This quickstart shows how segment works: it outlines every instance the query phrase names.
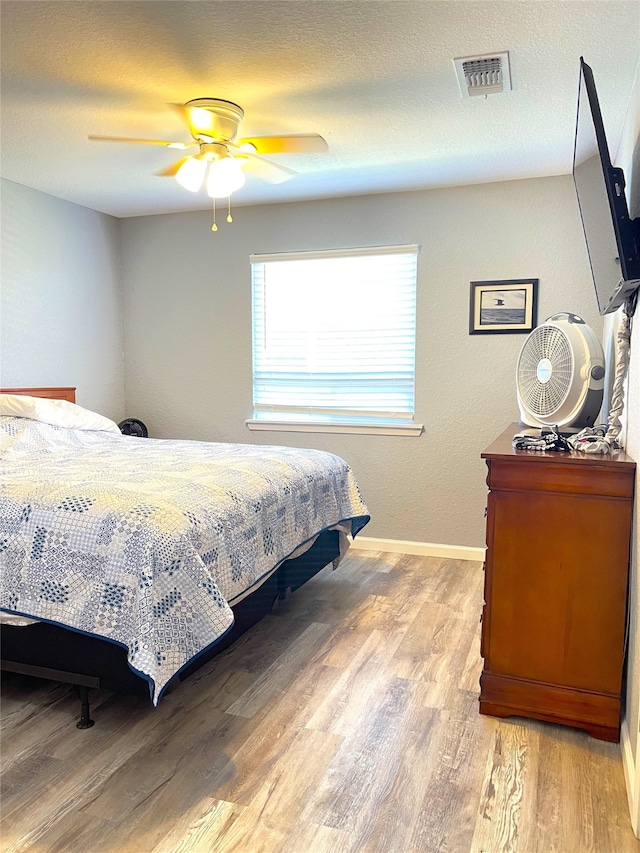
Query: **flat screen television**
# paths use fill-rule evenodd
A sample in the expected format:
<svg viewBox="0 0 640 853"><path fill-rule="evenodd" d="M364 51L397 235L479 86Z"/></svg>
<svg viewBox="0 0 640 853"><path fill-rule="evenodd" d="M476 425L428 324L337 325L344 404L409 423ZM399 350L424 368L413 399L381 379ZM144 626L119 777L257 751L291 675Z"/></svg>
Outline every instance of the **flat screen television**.
<svg viewBox="0 0 640 853"><path fill-rule="evenodd" d="M612 167L592 69L580 58L580 77L573 163L573 175L600 315L613 312L632 298L640 285L640 218L630 219L624 190L625 182L622 169Z"/></svg>

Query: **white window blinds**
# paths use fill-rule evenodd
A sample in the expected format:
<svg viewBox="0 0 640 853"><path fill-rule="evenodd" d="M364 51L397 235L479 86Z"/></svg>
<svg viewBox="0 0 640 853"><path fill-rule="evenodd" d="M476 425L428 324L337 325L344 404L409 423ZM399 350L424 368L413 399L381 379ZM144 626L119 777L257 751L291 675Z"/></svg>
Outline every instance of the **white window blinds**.
<svg viewBox="0 0 640 853"><path fill-rule="evenodd" d="M417 245L319 252L252 256L253 366L254 419L339 423L413 423L414 403Z"/></svg>

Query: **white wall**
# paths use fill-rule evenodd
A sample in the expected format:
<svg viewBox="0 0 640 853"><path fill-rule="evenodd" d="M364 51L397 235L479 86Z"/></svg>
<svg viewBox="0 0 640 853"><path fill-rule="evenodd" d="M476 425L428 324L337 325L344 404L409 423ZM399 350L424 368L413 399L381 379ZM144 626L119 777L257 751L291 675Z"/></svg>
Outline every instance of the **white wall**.
<svg viewBox="0 0 640 853"><path fill-rule="evenodd" d="M127 415L141 417L155 436L310 446L338 453L351 463L373 517L367 536L469 546L484 546L485 466L479 454L494 437L518 417L515 389L515 366L524 335L468 335L470 281L535 277L540 279L540 320L559 310L572 310L601 332L572 179L560 177L408 193L236 209L232 226L223 222L213 235L208 212L144 217L122 221L122 243ZM252 414L250 253L407 243L420 243L417 342L416 419L427 427L421 438L249 432L244 421Z"/></svg>
<svg viewBox="0 0 640 853"><path fill-rule="evenodd" d="M0 293L0 385L7 387L77 386L77 403L120 420L124 410L124 375L122 329L122 307L118 262L118 223L116 219L3 179L1 184L2 220L2 281Z"/></svg>
<svg viewBox="0 0 640 853"><path fill-rule="evenodd" d="M634 527L632 536L629 611L629 638L626 689L626 705L622 730L622 748L632 821L636 835L640 836L640 544L640 500L637 472ZM627 198L631 217L640 217L640 64L630 99L630 107L621 143L614 158L615 164L623 168L625 173ZM631 352L627 386L625 415L626 451L636 462L640 462L640 312L637 309L632 328ZM614 334L619 320L617 316L607 322L605 332L610 336Z"/></svg>

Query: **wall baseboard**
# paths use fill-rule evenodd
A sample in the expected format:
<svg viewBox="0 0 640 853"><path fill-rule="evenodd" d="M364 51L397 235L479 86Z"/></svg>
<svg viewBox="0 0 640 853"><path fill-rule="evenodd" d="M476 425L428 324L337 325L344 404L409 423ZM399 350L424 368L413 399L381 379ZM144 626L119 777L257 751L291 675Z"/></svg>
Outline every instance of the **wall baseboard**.
<svg viewBox="0 0 640 853"><path fill-rule="evenodd" d="M351 543L351 547L356 550L377 551L423 556L430 556L483 562L485 558L485 548L478 548L401 540L357 536Z"/></svg>
<svg viewBox="0 0 640 853"><path fill-rule="evenodd" d="M632 749L632 745L627 720L622 721L620 743L629 807L632 828L635 835L640 838L640 777Z"/></svg>

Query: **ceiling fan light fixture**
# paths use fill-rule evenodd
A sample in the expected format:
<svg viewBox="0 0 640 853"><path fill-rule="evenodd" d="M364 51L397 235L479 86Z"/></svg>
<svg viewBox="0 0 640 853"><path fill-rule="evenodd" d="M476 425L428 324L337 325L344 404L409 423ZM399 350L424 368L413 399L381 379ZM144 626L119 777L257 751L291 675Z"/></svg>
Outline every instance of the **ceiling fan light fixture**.
<svg viewBox="0 0 640 853"><path fill-rule="evenodd" d="M231 156L227 156L214 160L210 163L206 185L208 195L213 198L223 198L228 197L235 191L241 188L244 184L246 179L240 165L236 159Z"/></svg>
<svg viewBox="0 0 640 853"><path fill-rule="evenodd" d="M207 164L206 159L201 155L196 155L187 159L179 168L175 176L178 183L184 188L192 192L197 192L201 187L204 180Z"/></svg>
<svg viewBox="0 0 640 853"><path fill-rule="evenodd" d="M289 168L266 159L261 155L302 154L327 153L327 142L318 133L287 134L280 136L259 136L236 139L245 112L240 106L230 101L210 97L194 99L182 104L170 104L190 130L192 140L184 142L124 137L88 136L92 140L154 145L184 150L198 147L198 154L181 158L155 174L164 177L176 177L177 184L195 194L205 185L207 193L213 200L213 231L217 231L216 216L216 199L224 198L228 200L227 222L231 223L231 194L245 185L244 167L250 174L274 184L292 178L296 173Z"/></svg>

